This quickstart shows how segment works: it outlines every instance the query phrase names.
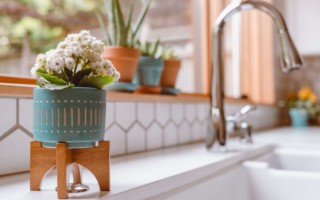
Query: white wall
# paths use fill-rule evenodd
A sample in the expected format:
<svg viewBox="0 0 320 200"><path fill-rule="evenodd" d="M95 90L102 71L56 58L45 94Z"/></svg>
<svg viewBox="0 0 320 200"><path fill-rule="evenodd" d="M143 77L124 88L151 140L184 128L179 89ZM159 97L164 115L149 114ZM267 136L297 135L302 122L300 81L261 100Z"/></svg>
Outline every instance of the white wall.
<svg viewBox="0 0 320 200"><path fill-rule="evenodd" d="M288 26L289 31L300 53L304 55L315 55L320 54L320 0L284 0L283 5L283 13Z"/></svg>

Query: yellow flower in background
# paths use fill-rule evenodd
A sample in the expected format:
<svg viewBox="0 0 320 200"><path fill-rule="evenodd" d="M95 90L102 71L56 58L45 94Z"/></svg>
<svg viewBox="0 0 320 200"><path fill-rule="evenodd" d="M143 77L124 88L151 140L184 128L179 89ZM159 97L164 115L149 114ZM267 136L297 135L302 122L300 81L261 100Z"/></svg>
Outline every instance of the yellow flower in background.
<svg viewBox="0 0 320 200"><path fill-rule="evenodd" d="M309 98L309 101L313 103L316 103L317 101L317 96L313 93L312 93Z"/></svg>
<svg viewBox="0 0 320 200"><path fill-rule="evenodd" d="M313 95L315 96L312 90L308 87L302 87L298 92L298 98L302 100L307 100Z"/></svg>

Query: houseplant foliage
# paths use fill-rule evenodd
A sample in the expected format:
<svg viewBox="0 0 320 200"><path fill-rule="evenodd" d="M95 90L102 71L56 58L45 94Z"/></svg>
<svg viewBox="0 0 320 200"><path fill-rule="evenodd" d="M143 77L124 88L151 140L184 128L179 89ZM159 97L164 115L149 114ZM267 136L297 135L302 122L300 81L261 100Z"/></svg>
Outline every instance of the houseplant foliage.
<svg viewBox="0 0 320 200"><path fill-rule="evenodd" d="M296 93L289 93L288 96L287 100L284 104L289 108L289 112L291 119L292 125L295 126L305 126L308 124L308 120L314 118L318 116L320 112L320 108L317 104L317 97L313 90L312 90L308 87L303 87Z"/></svg>
<svg viewBox="0 0 320 200"><path fill-rule="evenodd" d="M153 0L145 0L141 11L136 22L134 28L132 25L132 21L134 9L134 3L131 5L129 15L126 20L120 4L119 0L104 0L105 10L108 14L109 22L111 27L107 28L104 22L100 13L97 13L97 18L101 27L104 31L106 39L106 44L110 46L119 46L131 48L135 47L137 43L140 30L151 3Z"/></svg>
<svg viewBox="0 0 320 200"><path fill-rule="evenodd" d="M89 31L82 31L78 34L69 34L64 41L58 44L56 49L51 50L44 54L40 54L37 58L35 66L31 69L31 73L36 77L39 87L35 88L33 92L33 136L35 140L41 141L43 146L50 147L55 147L57 142L67 142L69 148L82 148L94 146L96 141L103 140L105 131L106 103L106 91L100 88L110 83L118 80L120 75L110 61L101 59L101 54L104 48L104 44L100 41L90 35Z"/></svg>
<svg viewBox="0 0 320 200"><path fill-rule="evenodd" d="M120 76L119 72L115 69L110 61L101 59L101 54L104 49L104 43L90 35L89 31L82 31L78 34L69 34L66 39L58 44L56 49L51 50L43 54L37 55L36 63L31 70L32 75L36 78L39 86L51 90L63 89L78 86L94 87L99 89L108 84L118 80Z"/></svg>
<svg viewBox="0 0 320 200"><path fill-rule="evenodd" d="M138 81L141 86L140 90L141 92L152 93L159 93L161 90L160 86L159 86L161 75L163 68L163 60L161 57L161 50L160 45L159 47L160 41L158 40L154 42L153 43L148 41L144 43L139 43L140 51L142 56L141 56L138 67L138 74L137 72Z"/></svg>
<svg viewBox="0 0 320 200"><path fill-rule="evenodd" d="M136 72L140 56L140 52L137 48L137 44L139 33L148 10L150 6L152 0L145 0L143 6L134 26L132 21L134 9L134 3L130 8L129 17L126 19L121 6L118 0L105 0L105 5L104 10L108 15L109 22L107 28L106 26L101 15L102 14L97 13L97 17L101 27L104 31L106 38L106 42L107 46L103 55L102 54L103 58L109 59L117 68L121 74L120 82L131 84L134 76Z"/></svg>

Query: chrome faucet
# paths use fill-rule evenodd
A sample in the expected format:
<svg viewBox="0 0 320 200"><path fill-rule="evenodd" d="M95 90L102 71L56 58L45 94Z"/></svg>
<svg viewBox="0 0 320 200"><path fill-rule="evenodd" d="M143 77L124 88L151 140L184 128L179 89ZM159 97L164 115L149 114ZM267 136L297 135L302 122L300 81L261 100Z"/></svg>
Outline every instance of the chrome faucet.
<svg viewBox="0 0 320 200"><path fill-rule="evenodd" d="M232 133L237 135L240 136L240 142L244 144L248 144L253 143L252 136L252 127L246 120L246 116L252 111L256 110L257 108L256 106L252 105L246 105L238 112L233 115L229 116L226 117L226 122L231 124L232 126Z"/></svg>
<svg viewBox="0 0 320 200"><path fill-rule="evenodd" d="M214 25L212 36L213 57L212 58L212 72L211 91L210 95L211 101L211 117L213 125L213 132L208 133L206 140L206 144L207 148L211 148L216 140L222 146L226 145L227 141L226 122L224 109L223 72L222 44L223 28L226 20L234 14L245 10L256 9L263 11L272 17L276 25L281 51L281 66L283 71L287 72L298 69L302 66L302 60L288 32L284 19L278 10L272 5L262 1L245 1L230 4L224 9L218 17Z"/></svg>

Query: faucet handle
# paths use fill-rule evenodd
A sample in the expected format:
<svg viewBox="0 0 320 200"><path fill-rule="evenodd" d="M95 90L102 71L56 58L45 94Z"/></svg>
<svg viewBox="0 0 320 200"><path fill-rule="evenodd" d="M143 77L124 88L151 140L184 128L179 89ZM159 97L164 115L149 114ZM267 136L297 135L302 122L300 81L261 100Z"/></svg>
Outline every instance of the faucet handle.
<svg viewBox="0 0 320 200"><path fill-rule="evenodd" d="M252 126L250 125L246 122L242 122L240 125L240 142L246 144L251 144L253 143L252 136Z"/></svg>
<svg viewBox="0 0 320 200"><path fill-rule="evenodd" d="M256 110L257 108L256 106L252 105L249 104L249 105L244 106L241 110L234 115L238 120L245 116L250 112Z"/></svg>

